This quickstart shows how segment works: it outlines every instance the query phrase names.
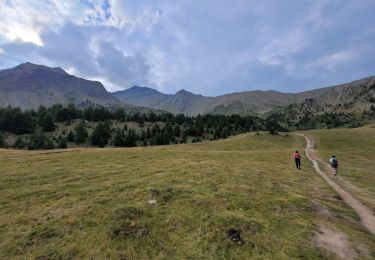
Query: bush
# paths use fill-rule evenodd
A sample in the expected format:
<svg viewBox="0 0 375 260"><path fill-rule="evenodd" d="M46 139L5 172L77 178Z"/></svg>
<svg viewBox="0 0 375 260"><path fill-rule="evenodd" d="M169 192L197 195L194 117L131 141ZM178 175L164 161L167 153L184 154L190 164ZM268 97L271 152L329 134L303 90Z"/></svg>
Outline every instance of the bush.
<svg viewBox="0 0 375 260"><path fill-rule="evenodd" d="M58 139L57 148L62 149L66 149L67 147L67 142L66 138L60 136Z"/></svg>
<svg viewBox="0 0 375 260"><path fill-rule="evenodd" d="M46 138L46 141L43 147L41 148L47 150L55 149L55 146L53 142L50 138Z"/></svg>
<svg viewBox="0 0 375 260"><path fill-rule="evenodd" d="M25 147L26 145L23 139L19 137L18 137L14 143L13 144L13 148L20 149L26 148Z"/></svg>
<svg viewBox="0 0 375 260"><path fill-rule="evenodd" d="M47 141L45 136L43 135L41 135L35 134L31 136L27 144L28 149L31 150L36 150L41 149L45 146L46 142Z"/></svg>

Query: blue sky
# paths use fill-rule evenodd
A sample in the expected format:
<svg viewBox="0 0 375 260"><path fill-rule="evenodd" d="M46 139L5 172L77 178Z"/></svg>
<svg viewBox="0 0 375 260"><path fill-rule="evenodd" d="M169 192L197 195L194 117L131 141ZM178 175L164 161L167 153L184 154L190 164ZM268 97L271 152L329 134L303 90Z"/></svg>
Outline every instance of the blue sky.
<svg viewBox="0 0 375 260"><path fill-rule="evenodd" d="M239 91L261 89L272 89L285 92L296 92L345 82L375 74L375 0L242 0L162 1L153 0L143 1L99 0L0 0L0 69L12 67L27 61L54 67L58 66L75 75L89 79L99 80L111 91L129 88L134 85L148 86L167 93L173 93L182 88L192 92L210 96Z"/></svg>

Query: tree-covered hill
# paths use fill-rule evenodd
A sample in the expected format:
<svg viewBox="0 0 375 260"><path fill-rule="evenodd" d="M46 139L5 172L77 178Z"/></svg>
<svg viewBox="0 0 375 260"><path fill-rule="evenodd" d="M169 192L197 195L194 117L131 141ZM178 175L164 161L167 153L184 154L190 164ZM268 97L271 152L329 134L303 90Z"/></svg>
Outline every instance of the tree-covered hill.
<svg viewBox="0 0 375 260"><path fill-rule="evenodd" d="M96 146L100 147L111 146L130 147L134 146L163 145L175 143L198 142L204 140L213 140L226 138L230 135L252 131L266 130L269 125L265 120L255 116L245 116L233 115L229 116L219 115L199 115L195 117L191 117L181 114L175 115L168 113L140 112L136 110L130 112L120 107L112 109L101 106L96 106L80 109L73 105L66 106L60 105L55 105L49 108L41 107L36 110L24 110L9 107L0 109L0 128L2 139L2 147L37 149L46 149L85 146ZM277 125L271 125L272 131L284 130Z"/></svg>

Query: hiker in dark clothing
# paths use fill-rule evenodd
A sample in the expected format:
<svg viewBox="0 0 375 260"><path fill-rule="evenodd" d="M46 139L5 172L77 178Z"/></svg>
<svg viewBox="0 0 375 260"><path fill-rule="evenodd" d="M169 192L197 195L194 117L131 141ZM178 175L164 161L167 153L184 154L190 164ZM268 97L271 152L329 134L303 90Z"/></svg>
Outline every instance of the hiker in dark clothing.
<svg viewBox="0 0 375 260"><path fill-rule="evenodd" d="M301 170L301 156L298 151L297 149L293 155L295 162L296 168L300 170Z"/></svg>
<svg viewBox="0 0 375 260"><path fill-rule="evenodd" d="M329 161L331 166L333 170L333 172L335 176L338 175L339 171L338 172L339 166L339 162L336 157L337 156L333 155L332 156Z"/></svg>

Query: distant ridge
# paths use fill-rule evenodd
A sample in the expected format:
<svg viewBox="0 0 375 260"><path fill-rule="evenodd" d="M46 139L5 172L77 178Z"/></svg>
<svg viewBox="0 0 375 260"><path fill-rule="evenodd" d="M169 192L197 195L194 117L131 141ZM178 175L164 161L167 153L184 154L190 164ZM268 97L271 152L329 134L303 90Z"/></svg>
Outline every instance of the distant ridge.
<svg viewBox="0 0 375 260"><path fill-rule="evenodd" d="M289 105L295 103L300 103L307 99L313 99L319 104L343 104L349 102L357 103L358 108L369 103L367 98L375 94L366 87L375 85L375 76L373 76L343 84L297 93L282 93L274 90L264 91L257 90L255 91L247 91L228 94L215 97L207 97L200 95L194 94L185 90L181 90L172 95L163 93L151 88L136 86L122 91L111 93L119 100L135 106L142 106L157 109L165 110L176 114L181 113L189 115L194 115L210 113L223 114L241 114L264 113L269 111L277 107ZM354 96L357 99L353 100Z"/></svg>

